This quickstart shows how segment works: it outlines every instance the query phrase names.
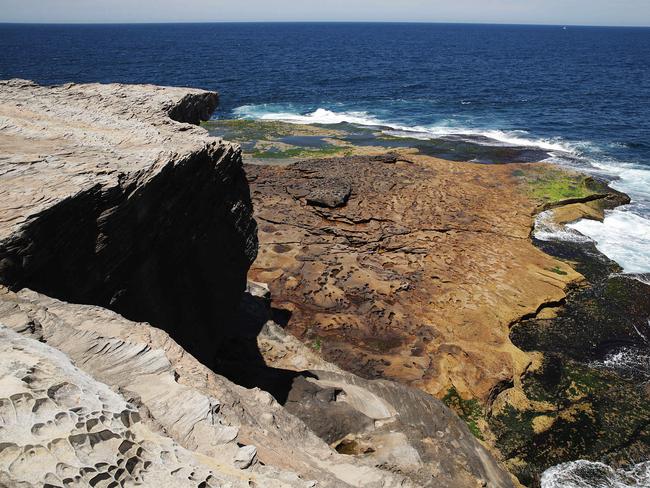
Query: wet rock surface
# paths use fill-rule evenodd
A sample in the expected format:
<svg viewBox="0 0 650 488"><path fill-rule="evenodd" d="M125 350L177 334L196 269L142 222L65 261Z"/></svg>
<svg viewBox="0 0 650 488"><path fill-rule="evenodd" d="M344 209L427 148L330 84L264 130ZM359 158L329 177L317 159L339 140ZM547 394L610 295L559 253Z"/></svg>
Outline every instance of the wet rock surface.
<svg viewBox="0 0 650 488"><path fill-rule="evenodd" d="M524 320L513 327L511 337L514 343L526 351L539 351L544 353L543 361L527 372L522 381L529 403L503 409L492 417L490 422L497 437L497 444L507 458L514 461L511 468L523 482L536 487L539 483L539 473L552 466L569 460L580 459L603 462L614 467L626 467L650 458L650 388L650 346L649 342L650 287L630 276L619 275L620 268L596 250L591 243L551 242L538 241L538 245L547 252L571 262L588 280L569 291L565 304L555 315Z"/></svg>

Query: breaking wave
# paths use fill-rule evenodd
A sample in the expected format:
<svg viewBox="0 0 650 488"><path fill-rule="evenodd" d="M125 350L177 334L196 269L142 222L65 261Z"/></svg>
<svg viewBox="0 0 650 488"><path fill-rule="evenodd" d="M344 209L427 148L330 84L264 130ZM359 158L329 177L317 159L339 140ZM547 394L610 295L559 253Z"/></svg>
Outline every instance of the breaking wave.
<svg viewBox="0 0 650 488"><path fill-rule="evenodd" d="M643 462L626 469L615 469L602 463L580 460L555 466L542 473L541 488L648 488L650 484L650 462Z"/></svg>

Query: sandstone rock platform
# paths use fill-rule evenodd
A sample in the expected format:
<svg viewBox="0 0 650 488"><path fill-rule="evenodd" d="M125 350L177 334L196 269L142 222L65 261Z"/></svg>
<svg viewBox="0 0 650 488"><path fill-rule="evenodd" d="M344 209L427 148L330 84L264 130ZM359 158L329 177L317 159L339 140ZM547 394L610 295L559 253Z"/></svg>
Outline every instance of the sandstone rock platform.
<svg viewBox="0 0 650 488"><path fill-rule="evenodd" d="M423 156L409 155L410 162L393 160L391 165L369 156L306 161L286 166L246 166L259 225L260 253L249 274L253 280L269 283L275 306L290 313L287 329L306 343L313 345L326 359L366 378L386 378L409 384L442 398L452 390L464 397L489 405L502 390L515 386L534 357L515 348L508 338L512 322L563 301L566 286L582 278L570 266L538 250L529 239L537 202L523 191L513 173L524 165L491 166L467 163L455 163ZM313 188L327 189L335 186L350 187L350 197L343 206L314 205L309 196Z"/></svg>

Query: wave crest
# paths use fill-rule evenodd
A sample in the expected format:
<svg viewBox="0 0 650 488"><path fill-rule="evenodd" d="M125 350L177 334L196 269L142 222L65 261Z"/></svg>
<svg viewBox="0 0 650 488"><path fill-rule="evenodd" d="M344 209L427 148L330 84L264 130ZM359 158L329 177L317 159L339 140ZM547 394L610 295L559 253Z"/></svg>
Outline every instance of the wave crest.
<svg viewBox="0 0 650 488"><path fill-rule="evenodd" d="M452 139L485 146L530 148L545 151L549 156L547 160L614 179L611 186L632 196L633 205L608 212L604 222L585 220L569 225L567 229L544 229L541 224L536 236L541 239L556 239L581 240L583 235L595 241L599 250L622 266L626 273L650 273L650 220L644 218L650 215L650 172L646 167L604 159L598 147L583 141L570 142L560 138L536 138L522 130L503 130L459 125L457 120L443 120L431 125L407 125L382 118L365 111L333 110L322 108L307 110L293 104L267 104L263 105L245 105L234 110L234 115L238 118L281 121L298 124L320 124L325 125L346 123L359 126L372 128L394 137L425 140Z"/></svg>

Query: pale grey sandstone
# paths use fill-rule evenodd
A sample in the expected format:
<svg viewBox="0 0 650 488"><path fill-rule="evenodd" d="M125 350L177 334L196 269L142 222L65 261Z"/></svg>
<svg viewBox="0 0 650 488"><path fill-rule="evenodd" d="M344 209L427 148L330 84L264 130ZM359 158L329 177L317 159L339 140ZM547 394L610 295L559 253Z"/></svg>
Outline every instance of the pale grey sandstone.
<svg viewBox="0 0 650 488"><path fill-rule="evenodd" d="M209 370L188 354L164 332L145 323L133 323L115 313L100 307L67 304L24 289L17 294L3 288L0 297L0 323L5 335L0 341L8 350L2 357L5 365L1 394L5 412L15 410L14 395L26 391L35 397L52 386L64 383L73 391L85 389L75 374L92 379L99 389L111 387L116 397L138 415L138 423L161 438L160 442L177 443L203 462L196 464L199 468L212 470L230 480L249 479L261 486L310 486L311 481L318 480L318 486L365 486L370 487L415 486L404 477L380 470L373 466L338 454L314 434L299 420L289 413L266 392L241 388ZM80 370L68 366L69 375L57 374L53 377L49 366L37 370L43 384L33 382L30 375L23 373L7 382L7 375L15 363L12 356L16 349L28 347L49 350L60 358L65 354ZM47 423L33 417L28 409L22 417L2 418L2 445L12 444L12 449L6 452L10 462L0 468L8 476L16 476L11 465L41 439L36 435L14 436L5 430L10 422L21 425L25 432L34 432L34 424ZM102 400L90 397L79 397L60 407L67 411L78 408L91 409ZM6 339L8 328L28 337L16 345ZM78 433L74 430L56 434L64 441ZM32 475L48 476L48 472L39 466ZM143 469L139 476L149 487L148 479L147 470ZM105 455L119 456L107 445ZM54 439L48 439L43 451L47 450ZM250 473L240 474L241 468L249 468ZM264 465L252 463L256 456ZM42 364L44 359L39 357L34 364ZM96 462L103 462L99 453Z"/></svg>
<svg viewBox="0 0 650 488"><path fill-rule="evenodd" d="M195 486L322 487L511 486L511 480L452 412L428 395L388 382L368 382L330 365L270 321L256 339L269 366L298 372L286 409L265 391L240 387L208 369L216 344L233 333L233 320L258 243L238 146L208 136L192 124L208 116L217 103L217 95L199 90L123 85L69 85L45 88L19 79L0 83L0 281L10 288L0 287L0 486ZM363 420L352 428L332 429L332 425L348 416ZM364 452L337 453L328 443L356 447ZM249 291L270 300L263 286L250 284ZM162 326L174 337L146 323L129 321L124 316ZM49 296L95 305L75 305Z"/></svg>

